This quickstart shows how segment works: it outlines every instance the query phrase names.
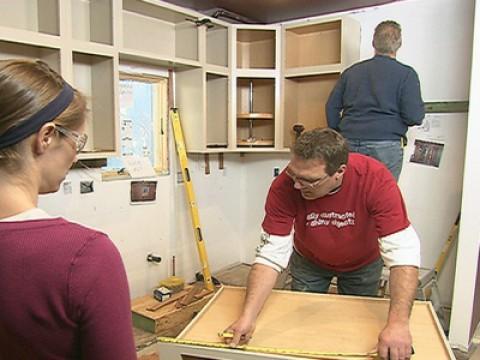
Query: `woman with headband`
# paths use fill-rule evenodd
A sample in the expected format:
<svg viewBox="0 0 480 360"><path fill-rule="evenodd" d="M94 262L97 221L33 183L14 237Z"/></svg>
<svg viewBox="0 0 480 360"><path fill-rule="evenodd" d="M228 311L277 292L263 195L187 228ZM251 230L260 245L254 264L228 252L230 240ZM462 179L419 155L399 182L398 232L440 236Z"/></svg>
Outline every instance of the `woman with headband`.
<svg viewBox="0 0 480 360"><path fill-rule="evenodd" d="M9 60L0 63L0 359L136 359L131 320L129 290L125 271L119 252L107 235L57 217L53 217L37 207L39 194L56 192L88 139L84 131L87 111L85 97L70 86L53 70L41 61Z"/></svg>

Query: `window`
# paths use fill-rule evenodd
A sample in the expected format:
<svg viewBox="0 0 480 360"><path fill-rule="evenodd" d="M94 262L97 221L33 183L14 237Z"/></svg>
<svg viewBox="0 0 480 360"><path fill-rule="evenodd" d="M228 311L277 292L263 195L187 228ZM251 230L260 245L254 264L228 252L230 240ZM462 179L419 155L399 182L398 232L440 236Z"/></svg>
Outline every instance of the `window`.
<svg viewBox="0 0 480 360"><path fill-rule="evenodd" d="M124 168L121 157L127 156L146 157L158 174L168 174L168 115L168 77L120 73L120 94L119 98L120 114L120 158L108 158L108 170Z"/></svg>

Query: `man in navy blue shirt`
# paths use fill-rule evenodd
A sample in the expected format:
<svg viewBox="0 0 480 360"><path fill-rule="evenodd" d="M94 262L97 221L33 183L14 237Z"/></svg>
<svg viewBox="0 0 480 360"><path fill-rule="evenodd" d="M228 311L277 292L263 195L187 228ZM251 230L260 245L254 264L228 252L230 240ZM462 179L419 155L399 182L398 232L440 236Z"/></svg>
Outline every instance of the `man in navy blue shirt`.
<svg viewBox="0 0 480 360"><path fill-rule="evenodd" d="M409 126L420 125L425 115L424 106L421 95L419 79L414 69L397 61L396 54L402 43L400 25L393 21L384 21L376 26L372 44L375 50L375 57L355 64L344 71L330 95L326 105L326 111L328 126L342 133L347 139L351 151L358 152L371 156L384 163L398 181L403 161L403 146Z"/></svg>

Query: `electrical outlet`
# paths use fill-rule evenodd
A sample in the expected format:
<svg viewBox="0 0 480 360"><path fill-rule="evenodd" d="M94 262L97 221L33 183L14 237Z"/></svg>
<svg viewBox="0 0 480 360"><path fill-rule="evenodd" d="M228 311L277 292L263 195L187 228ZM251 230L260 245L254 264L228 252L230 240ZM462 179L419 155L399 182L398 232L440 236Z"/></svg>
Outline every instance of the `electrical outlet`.
<svg viewBox="0 0 480 360"><path fill-rule="evenodd" d="M176 173L176 180L177 184L181 184L184 183L182 173L181 171L180 171Z"/></svg>
<svg viewBox="0 0 480 360"><path fill-rule="evenodd" d="M94 191L93 181L89 180L87 181L81 181L80 184L80 192L81 194L90 193Z"/></svg>
<svg viewBox="0 0 480 360"><path fill-rule="evenodd" d="M273 170L273 177L277 177L280 173L280 168L278 167L274 167Z"/></svg>
<svg viewBox="0 0 480 360"><path fill-rule="evenodd" d="M67 194L72 194L72 185L71 181L65 181L63 184L63 190L64 194L69 195Z"/></svg>

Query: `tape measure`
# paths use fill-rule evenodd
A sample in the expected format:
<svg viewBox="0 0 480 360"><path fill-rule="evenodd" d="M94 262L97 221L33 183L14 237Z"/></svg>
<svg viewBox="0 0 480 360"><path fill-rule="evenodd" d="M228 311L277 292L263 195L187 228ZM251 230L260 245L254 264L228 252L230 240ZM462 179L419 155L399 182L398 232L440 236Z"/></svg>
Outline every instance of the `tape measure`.
<svg viewBox="0 0 480 360"><path fill-rule="evenodd" d="M157 340L164 343L173 343L183 345L188 345L213 348L218 348L234 350L238 350L261 353L279 355L286 355L317 359L332 360L350 359L361 360L374 360L379 358L377 352L359 353L322 352L297 349L276 348L260 347L246 345L242 345L234 347L229 346L228 344L216 342L207 342L194 340L170 338L168 337L158 337Z"/></svg>

